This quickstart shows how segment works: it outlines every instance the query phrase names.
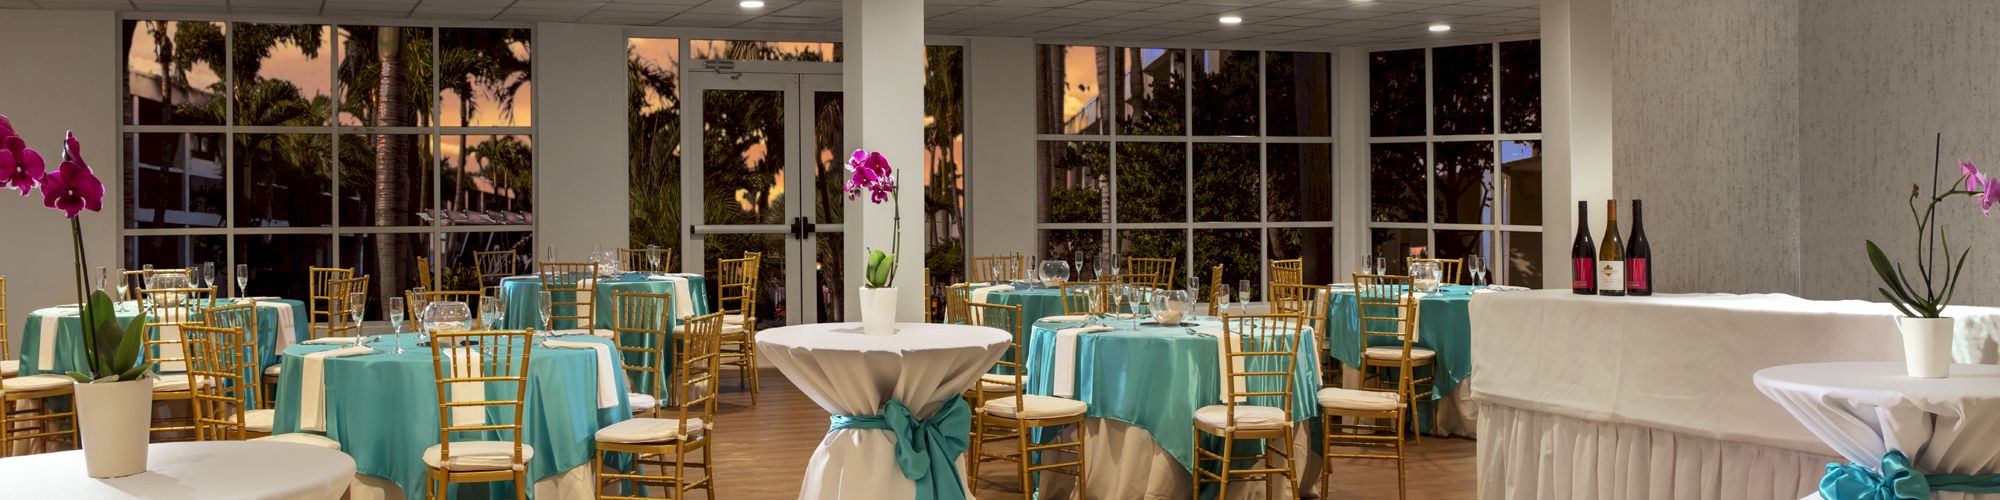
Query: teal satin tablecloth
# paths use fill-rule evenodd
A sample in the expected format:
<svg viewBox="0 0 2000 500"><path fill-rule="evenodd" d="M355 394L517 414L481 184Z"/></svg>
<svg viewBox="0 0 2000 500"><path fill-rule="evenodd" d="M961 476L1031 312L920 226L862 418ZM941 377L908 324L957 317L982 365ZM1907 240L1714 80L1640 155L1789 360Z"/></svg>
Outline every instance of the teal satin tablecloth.
<svg viewBox="0 0 2000 500"><path fill-rule="evenodd" d="M75 307L61 306L32 311L23 323L20 354L22 376L46 373L61 374L68 371L76 371L86 366L82 322ZM279 316L281 307L260 304L256 309L258 345L262 355L259 369L277 364L279 357L276 347L282 323ZM291 337L293 344L308 339L309 311L301 301L282 299L261 299L262 303L282 303L290 305L293 331L281 333ZM45 321L57 320L56 327L53 369L40 370L42 335ZM122 324L139 314L136 303L119 302L115 315ZM215 307L234 305L238 299L218 299Z"/></svg>
<svg viewBox="0 0 2000 500"><path fill-rule="evenodd" d="M342 444L342 451L355 458L358 472L396 482L412 499L422 495L426 470L421 454L429 447L439 443L438 394L431 350L418 345L414 334L382 335L377 354L326 359L324 364L326 436ZM594 450L595 431L631 417L623 371L616 379L619 401L615 408L597 409L597 359L595 350L542 348L536 345L530 359L524 414L524 443L535 449L527 470L531 483L590 463ZM304 355L344 347L340 345L297 345L285 350L274 423L274 434L299 432L300 376ZM488 409L488 422L498 424L512 422L512 414L501 406ZM512 398L512 384L488 384L489 399ZM513 498L512 486L495 485L478 498ZM583 335L558 337L563 341L611 343L605 339ZM399 337L405 353L391 353ZM502 439L500 432L474 439ZM462 488L454 498L466 498Z"/></svg>
<svg viewBox="0 0 2000 500"><path fill-rule="evenodd" d="M1428 294L1420 299L1418 315L1418 336L1414 346L1435 351L1434 399L1448 397L1457 385L1471 375L1470 322L1468 308L1474 286L1446 285L1437 293ZM1350 288L1336 288L1331 291L1326 331L1330 355L1347 366L1359 366L1362 350L1355 295ZM1431 426L1431 413L1419 411L1416 418L1419 430L1428 431ZM1370 346L1401 345L1393 337L1375 336L1370 338Z"/></svg>
<svg viewBox="0 0 2000 500"><path fill-rule="evenodd" d="M1117 330L1078 335L1076 348L1075 399L1089 404L1087 417L1115 419L1147 430L1159 446L1186 468L1193 469L1195 433L1192 427L1194 412L1205 406L1222 404L1218 344L1214 336L1187 334L1185 328L1138 326L1144 320L1130 319L1105 322ZM1058 329L1082 327L1081 323L1037 322L1033 327L1027 348L1027 394L1053 395L1054 348ZM1311 341L1301 341L1294 367L1292 417L1299 422L1319 416L1316 398L1320 378ZM1252 397L1248 404L1278 406L1282 397ZM1219 320L1200 316L1196 329L1220 328ZM1220 453L1220 438L1204 440L1204 446ZM1276 390L1252 385L1251 390Z"/></svg>
<svg viewBox="0 0 2000 500"><path fill-rule="evenodd" d="M1060 288L1033 288L1024 290L996 291L987 295L987 302L996 305L1019 306L1023 308L1022 325L1032 325L1044 318L1061 315L1065 313Z"/></svg>
<svg viewBox="0 0 2000 500"><path fill-rule="evenodd" d="M609 329L615 320L614 311L615 293L622 292L673 294L675 288L670 281L649 279L647 274L630 273L600 280L595 286L592 297L595 328ZM531 275L502 278L501 285L507 308L503 327L510 329L543 329L539 303L539 293L542 289L540 277ZM706 314L710 309L704 277L698 275L678 275L689 279L688 294L692 296L695 316ZM572 320L561 320L551 326L555 329L579 328ZM557 306L557 314L570 313L573 307ZM673 301L688 300L676 294ZM677 326L680 315L676 313ZM557 300L568 300L565 296Z"/></svg>

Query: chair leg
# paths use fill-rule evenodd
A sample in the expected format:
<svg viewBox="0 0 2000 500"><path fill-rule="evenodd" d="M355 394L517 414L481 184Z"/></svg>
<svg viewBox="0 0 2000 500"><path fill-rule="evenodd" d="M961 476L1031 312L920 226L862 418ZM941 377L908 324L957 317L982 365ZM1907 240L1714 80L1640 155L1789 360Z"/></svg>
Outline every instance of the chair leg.
<svg viewBox="0 0 2000 500"><path fill-rule="evenodd" d="M1088 498L1087 479L1087 459L1085 453L1086 447L1086 433L1083 420L1074 424L1077 435L1077 473L1078 481L1076 498L1083 499Z"/></svg>
<svg viewBox="0 0 2000 500"><path fill-rule="evenodd" d="M1194 448L1193 453L1194 461L1192 469L1192 498L1196 500L1200 499L1200 493L1203 481L1202 464L1204 459L1202 453L1200 441L1203 434L1197 425L1194 434Z"/></svg>
<svg viewBox="0 0 2000 500"><path fill-rule="evenodd" d="M749 379L749 385L752 401L752 406L756 406L760 389L760 374L758 370L758 359L757 351L753 344L746 344L746 349L748 352L748 362L746 368Z"/></svg>
<svg viewBox="0 0 2000 500"><path fill-rule="evenodd" d="M1398 482L1398 500L1405 498L1406 493L1405 474L1406 460L1405 449L1402 441L1399 439L1394 442L1395 446L1396 459ZM1396 424L1400 428L1402 418L1399 411Z"/></svg>
<svg viewBox="0 0 2000 500"><path fill-rule="evenodd" d="M526 477L525 471L519 470L514 472L514 480L516 492L516 500L527 500L528 496L528 490L531 486Z"/></svg>
<svg viewBox="0 0 2000 500"><path fill-rule="evenodd" d="M972 420L971 438L967 452L966 477L967 483L976 489L977 485L981 449L985 434L985 427L983 419L983 415L975 414Z"/></svg>
<svg viewBox="0 0 2000 500"><path fill-rule="evenodd" d="M1219 490L1216 498L1221 499L1228 499L1227 492L1228 486L1231 480L1230 473L1231 464L1233 457L1233 446L1234 442L1232 432L1225 430L1223 436L1223 450L1221 454L1221 470L1219 476Z"/></svg>
<svg viewBox="0 0 2000 500"><path fill-rule="evenodd" d="M1016 425L1017 434L1016 438L1019 455L1017 463L1017 474L1020 480L1023 500L1033 500L1035 493L1034 484L1030 475L1029 469L1033 462L1029 449L1029 443L1028 439L1029 429L1024 425Z"/></svg>

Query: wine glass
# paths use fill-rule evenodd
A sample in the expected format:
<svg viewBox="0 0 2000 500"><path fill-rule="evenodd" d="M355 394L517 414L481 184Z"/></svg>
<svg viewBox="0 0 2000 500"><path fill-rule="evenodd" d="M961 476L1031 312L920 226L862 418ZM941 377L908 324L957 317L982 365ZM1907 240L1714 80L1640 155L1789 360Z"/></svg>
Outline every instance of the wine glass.
<svg viewBox="0 0 2000 500"><path fill-rule="evenodd" d="M1108 267L1112 276L1117 277L1122 276L1121 267L1121 260L1115 255L1108 255L1109 262Z"/></svg>
<svg viewBox="0 0 2000 500"><path fill-rule="evenodd" d="M392 335L396 340L393 352L399 354L404 352L401 341L401 327L406 315L405 299L401 297L389 297L385 306L385 313L392 326Z"/></svg>
<svg viewBox="0 0 2000 500"><path fill-rule="evenodd" d="M247 285L249 281L249 274L247 264L239 264L235 266L234 280L239 290L238 297L246 296Z"/></svg>
<svg viewBox="0 0 2000 500"><path fill-rule="evenodd" d="M1219 306L1222 313L1227 314L1230 309L1229 305L1230 297L1233 297L1230 284L1220 284L1217 289L1217 300L1221 302Z"/></svg>
<svg viewBox="0 0 2000 500"><path fill-rule="evenodd" d="M1239 304L1239 309L1244 312L1248 312L1251 298L1254 290L1249 279L1243 279L1238 281L1235 290L1237 300Z"/></svg>
<svg viewBox="0 0 2000 500"><path fill-rule="evenodd" d="M211 261L203 263L200 269L200 277L205 287L213 289L215 286L215 264Z"/></svg>
<svg viewBox="0 0 2000 500"><path fill-rule="evenodd" d="M118 300L122 301L127 299L130 286L129 280L127 277L128 270L120 267L117 271L118 280L114 283L118 292Z"/></svg>
<svg viewBox="0 0 2000 500"><path fill-rule="evenodd" d="M1388 275L1389 273L1387 258L1378 256L1374 258L1375 274L1380 275Z"/></svg>
<svg viewBox="0 0 2000 500"><path fill-rule="evenodd" d="M546 291L542 291L538 293L538 301L539 309L541 314L543 330L544 333L553 332L552 322L553 300L552 292Z"/></svg>
<svg viewBox="0 0 2000 500"><path fill-rule="evenodd" d="M1484 270L1483 266L1484 262L1481 256L1477 254L1467 256L1466 265L1470 267L1470 272L1472 276L1474 286L1477 287L1484 285L1483 280Z"/></svg>
<svg viewBox="0 0 2000 500"><path fill-rule="evenodd" d="M479 303L480 322L481 328L488 329L497 329L500 304L496 298L489 296L481 296Z"/></svg>
<svg viewBox="0 0 2000 500"><path fill-rule="evenodd" d="M1374 259L1371 253L1364 252L1362 258L1362 273L1372 275L1377 274L1377 270L1374 266Z"/></svg>
<svg viewBox="0 0 2000 500"><path fill-rule="evenodd" d="M660 274L661 269L661 261L662 257L660 247L655 244L647 244L647 261L654 276Z"/></svg>
<svg viewBox="0 0 2000 500"><path fill-rule="evenodd" d="M355 326L355 340L354 345L359 346L364 345L365 333L365 327L362 322L365 315L366 307L366 298L364 293L360 292L353 292L348 295L348 313Z"/></svg>

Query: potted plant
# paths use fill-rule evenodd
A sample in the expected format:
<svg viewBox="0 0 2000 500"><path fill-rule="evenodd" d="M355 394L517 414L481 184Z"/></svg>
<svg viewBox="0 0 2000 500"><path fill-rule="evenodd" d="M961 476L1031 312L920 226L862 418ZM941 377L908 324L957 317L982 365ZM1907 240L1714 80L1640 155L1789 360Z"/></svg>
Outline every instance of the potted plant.
<svg viewBox="0 0 2000 500"><path fill-rule="evenodd" d="M1926 197L1919 186L1912 184L1908 202L1918 238L1915 249L1917 274L1915 280L1898 264L1893 264L1875 241L1867 240L1867 254L1872 267L1885 286L1877 291L1905 316L1896 318L1902 336L1907 374L1919 378L1943 378L1949 375L1954 319L1941 314L1949 304L1971 248L1962 249L1954 258L1947 236L1936 220L1937 206L1946 199L1962 195L1972 197L1983 213L1988 213L2000 197L2000 177L1988 177L1977 169L1969 159L1958 162L1962 174L1949 190L1940 192L1938 184L1940 154L1934 153L1932 194ZM1917 203L1921 197L1926 203L1920 212ZM1938 260L1941 246L1943 261Z"/></svg>
<svg viewBox="0 0 2000 500"><path fill-rule="evenodd" d="M881 153L857 149L850 157L846 168L852 175L845 185L849 200L857 199L865 190L870 194L870 204L891 203L894 215L892 244L887 252L874 248L869 248L865 267L864 284L860 291L860 306L864 333L871 335L893 335L896 318L896 289L893 282L896 276L897 251L900 247L901 229L900 207L896 202L897 198L895 172Z"/></svg>
<svg viewBox="0 0 2000 500"><path fill-rule="evenodd" d="M66 374L75 380L74 394L89 476L102 478L132 475L145 471L152 398L151 363L142 362L144 310L121 326L117 321L112 300L102 289L91 292L85 300L87 265L78 214L83 211L100 212L105 188L80 155L80 145L73 132L66 135L61 163L56 171L44 172L45 164L40 155L27 147L4 116L0 116L0 188L15 188L26 196L32 188L41 188L45 207L62 211L71 223L76 282L86 366Z"/></svg>

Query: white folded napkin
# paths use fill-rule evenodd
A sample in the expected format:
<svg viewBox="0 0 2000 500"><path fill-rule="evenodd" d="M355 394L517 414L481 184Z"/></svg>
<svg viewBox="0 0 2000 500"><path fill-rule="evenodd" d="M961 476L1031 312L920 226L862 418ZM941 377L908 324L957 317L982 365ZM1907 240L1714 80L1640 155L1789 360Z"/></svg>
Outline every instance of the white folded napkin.
<svg viewBox="0 0 2000 500"><path fill-rule="evenodd" d="M292 305L286 302L257 300L257 307L264 307L273 308L278 318L278 330L274 346L274 351L281 351L295 343L296 327L294 312Z"/></svg>
<svg viewBox="0 0 2000 500"><path fill-rule="evenodd" d="M299 429L315 432L325 432L325 395L324 362L326 358L361 355L373 353L374 349L364 346L352 346L343 348L311 353L304 356L301 363Z"/></svg>
<svg viewBox="0 0 2000 500"><path fill-rule="evenodd" d="M1218 397L1224 396L1229 393L1232 383L1235 393L1248 392L1247 378L1229 376L1230 372L1224 369L1225 364L1230 365L1235 372L1245 372L1247 368L1242 357L1232 357L1228 355L1228 348L1222 343L1229 342L1236 346L1242 346L1242 336L1238 334L1230 334L1225 341L1222 328L1207 328L1196 331L1200 334L1217 338L1218 362L1217 368L1220 378L1218 382ZM1245 402L1249 398L1242 396L1237 396L1237 402Z"/></svg>
<svg viewBox="0 0 2000 500"><path fill-rule="evenodd" d="M1489 286L1473 289L1474 294L1475 293L1504 292L1528 290L1530 288L1517 286L1499 285L1487 285Z"/></svg>
<svg viewBox="0 0 2000 500"><path fill-rule="evenodd" d="M313 339L303 342L304 345L327 345L350 344L354 344L359 337L324 337Z"/></svg>
<svg viewBox="0 0 2000 500"><path fill-rule="evenodd" d="M658 274L653 274L646 277L647 280L656 281L667 281L674 277L670 275Z"/></svg>
<svg viewBox="0 0 2000 500"><path fill-rule="evenodd" d="M1112 330L1109 326L1091 326L1058 330L1053 353L1054 359L1052 386L1055 397L1071 398L1075 397L1075 373L1077 361L1077 335Z"/></svg>
<svg viewBox="0 0 2000 500"><path fill-rule="evenodd" d="M582 290L576 293L576 301L580 304L594 304L594 288L598 281L594 278L587 278L577 282L577 288ZM581 314L581 305L579 305L577 310L573 314ZM578 325L578 327L587 327L590 325Z"/></svg>
<svg viewBox="0 0 2000 500"><path fill-rule="evenodd" d="M549 348L568 349L595 349L597 356L597 396L599 409L614 408L618 402L618 394L616 388L616 383L617 372L621 367L613 363L609 345L595 342L584 342L553 340L546 340L542 345Z"/></svg>
<svg viewBox="0 0 2000 500"><path fill-rule="evenodd" d="M969 301L975 303L989 303L988 298L991 293L998 291L1012 290L1012 287L1007 285L997 285L978 288L971 291L969 295Z"/></svg>
<svg viewBox="0 0 2000 500"><path fill-rule="evenodd" d="M1082 322L1086 320L1086 315L1057 315L1042 318L1040 321L1045 322L1055 322L1059 323L1072 322Z"/></svg>
<svg viewBox="0 0 2000 500"><path fill-rule="evenodd" d="M55 353L58 340L58 328L61 316L55 315L45 315L38 318L41 324L38 351L37 369L44 372L54 370ZM0 332L0 335L6 335L6 332Z"/></svg>
<svg viewBox="0 0 2000 500"><path fill-rule="evenodd" d="M672 283L676 319L690 317L695 315L694 301L690 293L690 279L684 276L669 276L668 280Z"/></svg>
<svg viewBox="0 0 2000 500"><path fill-rule="evenodd" d="M484 373L484 365L483 358L477 346L456 348L444 351L445 362L454 367L469 367L472 372L461 375L459 370L455 368L446 372L455 378L462 376L478 376ZM447 388L449 401L457 403L486 401L485 382L453 382ZM450 426L457 427L483 425L487 424L485 406L461 406L452 408Z"/></svg>

